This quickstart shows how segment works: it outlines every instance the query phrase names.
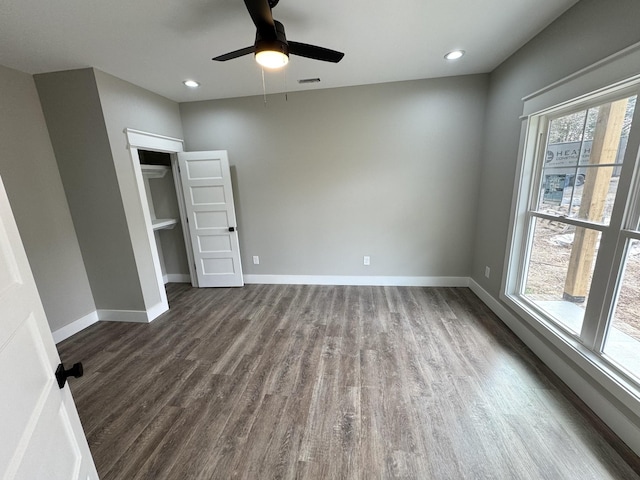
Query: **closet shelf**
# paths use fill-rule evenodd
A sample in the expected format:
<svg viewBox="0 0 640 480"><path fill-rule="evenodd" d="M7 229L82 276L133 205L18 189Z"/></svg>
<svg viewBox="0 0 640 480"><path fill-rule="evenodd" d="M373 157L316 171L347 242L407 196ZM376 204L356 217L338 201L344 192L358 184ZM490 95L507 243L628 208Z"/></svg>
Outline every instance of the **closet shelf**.
<svg viewBox="0 0 640 480"><path fill-rule="evenodd" d="M141 168L143 176L150 179L155 178L162 178L171 170L170 167L161 165L149 165L141 164Z"/></svg>
<svg viewBox="0 0 640 480"><path fill-rule="evenodd" d="M152 219L152 227L155 232L155 230L166 229L173 229L178 222L178 219L174 218L169 218L171 219Z"/></svg>

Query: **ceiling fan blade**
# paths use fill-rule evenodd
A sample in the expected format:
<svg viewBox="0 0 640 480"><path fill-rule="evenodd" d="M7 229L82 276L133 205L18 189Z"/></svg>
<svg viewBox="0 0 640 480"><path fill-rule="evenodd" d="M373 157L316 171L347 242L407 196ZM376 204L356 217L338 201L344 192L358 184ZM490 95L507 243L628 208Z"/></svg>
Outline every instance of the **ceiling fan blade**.
<svg viewBox="0 0 640 480"><path fill-rule="evenodd" d="M292 54L308 58L335 63L337 63L344 57L344 53L322 47L298 42L288 41L289 54Z"/></svg>
<svg viewBox="0 0 640 480"><path fill-rule="evenodd" d="M253 45L245 48L234 51L212 58L212 60L217 61L225 61L237 58L249 54L254 53L255 49Z"/></svg>
<svg viewBox="0 0 640 480"><path fill-rule="evenodd" d="M245 4L260 37L265 40L276 40L276 31L270 5L269 5L268 0L244 0Z"/></svg>

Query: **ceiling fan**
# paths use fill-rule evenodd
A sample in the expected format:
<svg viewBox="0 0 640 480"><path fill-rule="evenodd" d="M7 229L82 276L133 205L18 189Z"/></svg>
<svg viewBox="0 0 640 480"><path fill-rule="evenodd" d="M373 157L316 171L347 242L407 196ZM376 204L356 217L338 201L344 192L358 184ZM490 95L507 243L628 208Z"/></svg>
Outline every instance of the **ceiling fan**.
<svg viewBox="0 0 640 480"><path fill-rule="evenodd" d="M344 53L322 47L287 40L284 27L281 23L273 19L272 8L276 6L279 0L244 0L247 9L256 27L256 35L254 45L224 54L213 58L214 61L226 61L253 53L257 62L266 68L277 68L282 67L288 63L289 54L300 56L322 61L337 63L343 58Z"/></svg>

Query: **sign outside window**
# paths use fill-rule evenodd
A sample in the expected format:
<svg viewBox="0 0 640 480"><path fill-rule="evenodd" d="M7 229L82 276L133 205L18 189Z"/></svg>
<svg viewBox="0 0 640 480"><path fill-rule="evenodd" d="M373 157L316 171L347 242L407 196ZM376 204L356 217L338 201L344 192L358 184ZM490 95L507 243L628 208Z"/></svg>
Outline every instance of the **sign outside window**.
<svg viewBox="0 0 640 480"><path fill-rule="evenodd" d="M543 200L545 204L561 205L564 193L564 189L567 184L567 174L552 174L550 175L545 175L544 180L544 187Z"/></svg>

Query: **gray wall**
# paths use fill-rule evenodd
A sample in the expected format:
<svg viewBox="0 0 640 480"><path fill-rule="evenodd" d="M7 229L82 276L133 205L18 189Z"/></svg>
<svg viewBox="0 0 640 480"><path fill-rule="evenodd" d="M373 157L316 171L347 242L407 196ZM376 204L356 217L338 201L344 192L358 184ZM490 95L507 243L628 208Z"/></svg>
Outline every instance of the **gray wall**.
<svg viewBox="0 0 640 480"><path fill-rule="evenodd" d="M182 137L182 128L177 104L141 88L94 69L77 70L36 75L35 79L85 262L97 308L101 310L120 310L143 311L160 302L151 255L135 256L139 249L130 229L131 222L138 228L144 224L139 199L135 198L136 206L132 215L130 208L125 211L124 197L128 203L137 189L124 129L131 128L174 137Z"/></svg>
<svg viewBox="0 0 640 480"><path fill-rule="evenodd" d="M0 175L5 185L21 236L52 332L70 323L96 310L95 305L72 221L34 82L31 75L0 67L0 158Z"/></svg>
<svg viewBox="0 0 640 480"><path fill-rule="evenodd" d="M582 0L516 53L491 74L489 96L485 123L486 127L482 172L479 182L478 208L472 278L494 297L498 298L503 270L508 233L509 220L520 134L521 122L518 118L522 113L523 97L632 44L640 41L640 3L636 0ZM484 278L484 265L491 266L491 279Z"/></svg>
<svg viewBox="0 0 640 480"><path fill-rule="evenodd" d="M123 130L128 128L175 138L183 138L182 126L178 104L172 101L132 84L95 69L95 77L112 157L112 164L116 169L120 191L125 202L129 225L129 244L135 251L135 266L137 270L136 286L143 290L145 305L143 309L151 308L161 301L146 233L143 212L140 205L139 188L135 181L132 159L127 146L127 139Z"/></svg>
<svg viewBox="0 0 640 480"><path fill-rule="evenodd" d="M269 96L266 108L262 96L180 104L187 150L227 149L232 167L244 273L252 274L424 276L466 276L470 274L487 79L487 75L470 76L290 93L286 102L283 95ZM371 266L363 267L363 255L371 255ZM260 255L260 265L253 266L251 256Z"/></svg>
<svg viewBox="0 0 640 480"><path fill-rule="evenodd" d="M183 232L181 223L180 222L172 228L159 230L156 235L156 239L160 242L160 249L162 253L163 265L165 269L163 273L177 275L184 275L188 277L190 273ZM174 180L172 172L168 172L164 177L157 179L151 179L149 183L154 209L156 214L156 218L180 218L180 214Z"/></svg>
<svg viewBox="0 0 640 480"><path fill-rule="evenodd" d="M35 79L79 242L97 308L107 310L144 310L144 305L119 188L115 172L113 158L104 120L93 69L77 70L36 75Z"/></svg>
<svg viewBox="0 0 640 480"><path fill-rule="evenodd" d="M126 127L176 138L183 138L183 133L178 104L168 99L101 71L94 69L97 86L99 93L104 119L113 148L113 154L114 162L125 162L130 163L129 155L126 145L126 138L123 132Z"/></svg>

